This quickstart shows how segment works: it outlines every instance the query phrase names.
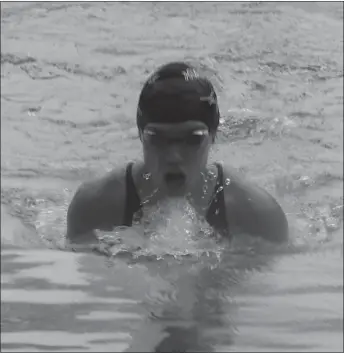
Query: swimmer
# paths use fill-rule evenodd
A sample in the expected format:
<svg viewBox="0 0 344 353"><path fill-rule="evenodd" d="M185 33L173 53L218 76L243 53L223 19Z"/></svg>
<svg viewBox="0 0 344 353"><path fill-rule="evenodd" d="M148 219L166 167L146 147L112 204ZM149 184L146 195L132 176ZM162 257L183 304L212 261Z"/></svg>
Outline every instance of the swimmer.
<svg viewBox="0 0 344 353"><path fill-rule="evenodd" d="M132 226L134 215L139 214L143 206L157 205L161 201L174 198L186 198L200 216L204 218L217 233L224 237L230 238L235 234L243 233L264 238L269 241L279 243L286 241L288 237L288 224L285 214L279 204L269 193L245 179L229 165L217 163L210 164L208 160L209 151L215 140L220 118L216 92L210 81L201 75L191 65L181 62L173 62L160 67L146 81L139 97L136 121L143 152L142 161L132 162L114 170L99 179L84 183L77 190L70 204L67 215L67 242L74 244L97 241L95 230L110 231L119 226Z"/></svg>

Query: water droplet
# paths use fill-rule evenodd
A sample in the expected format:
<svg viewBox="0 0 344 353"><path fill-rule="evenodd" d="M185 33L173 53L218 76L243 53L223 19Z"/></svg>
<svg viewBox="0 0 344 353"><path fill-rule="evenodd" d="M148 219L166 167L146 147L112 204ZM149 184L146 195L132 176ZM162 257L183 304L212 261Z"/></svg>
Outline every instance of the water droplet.
<svg viewBox="0 0 344 353"><path fill-rule="evenodd" d="M230 185L231 181L230 178L226 178L225 180L225 184L226 186Z"/></svg>
<svg viewBox="0 0 344 353"><path fill-rule="evenodd" d="M211 171L209 173L209 178L210 180L214 180L216 177L216 173L215 173Z"/></svg>
<svg viewBox="0 0 344 353"><path fill-rule="evenodd" d="M221 186L217 189L217 193L221 192L224 188L222 187L224 186Z"/></svg>
<svg viewBox="0 0 344 353"><path fill-rule="evenodd" d="M299 180L301 185L307 187L311 185L312 183L312 181L310 177L306 176L301 176Z"/></svg>
<svg viewBox="0 0 344 353"><path fill-rule="evenodd" d="M143 177L145 180L149 180L151 177L151 173L145 173L144 172Z"/></svg>

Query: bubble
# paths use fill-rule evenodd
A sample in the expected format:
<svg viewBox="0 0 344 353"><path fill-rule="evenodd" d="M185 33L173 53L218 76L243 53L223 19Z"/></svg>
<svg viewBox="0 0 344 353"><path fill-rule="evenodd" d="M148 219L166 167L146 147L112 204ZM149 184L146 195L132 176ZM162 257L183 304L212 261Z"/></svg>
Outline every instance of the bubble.
<svg viewBox="0 0 344 353"><path fill-rule="evenodd" d="M221 210L217 209L215 211L215 215L218 215L220 211Z"/></svg>
<svg viewBox="0 0 344 353"><path fill-rule="evenodd" d="M209 178L210 180L214 180L216 177L216 173L215 173L211 171L209 171Z"/></svg>
<svg viewBox="0 0 344 353"><path fill-rule="evenodd" d="M333 217L327 217L329 218L324 218L324 224L328 232L332 232L338 230L340 228L340 224L339 220Z"/></svg>
<svg viewBox="0 0 344 353"><path fill-rule="evenodd" d="M224 186L221 186L217 189L217 193L221 192L224 188L222 187Z"/></svg>
<svg viewBox="0 0 344 353"><path fill-rule="evenodd" d="M311 178L307 176L301 176L299 180L301 185L306 187L311 186L311 185L313 182Z"/></svg>
<svg viewBox="0 0 344 353"><path fill-rule="evenodd" d="M151 173L145 173L142 175L145 180L149 180L151 177Z"/></svg>
<svg viewBox="0 0 344 353"><path fill-rule="evenodd" d="M230 178L226 178L225 180L225 184L226 186L230 185L231 181Z"/></svg>

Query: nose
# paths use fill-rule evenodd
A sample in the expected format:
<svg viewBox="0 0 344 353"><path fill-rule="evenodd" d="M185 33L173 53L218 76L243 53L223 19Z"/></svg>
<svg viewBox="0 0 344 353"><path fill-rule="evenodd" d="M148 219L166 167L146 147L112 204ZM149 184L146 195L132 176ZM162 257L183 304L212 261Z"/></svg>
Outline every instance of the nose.
<svg viewBox="0 0 344 353"><path fill-rule="evenodd" d="M176 143L171 143L165 151L165 153L163 157L168 165L176 165L181 164L181 163L183 160L183 154L180 145Z"/></svg>

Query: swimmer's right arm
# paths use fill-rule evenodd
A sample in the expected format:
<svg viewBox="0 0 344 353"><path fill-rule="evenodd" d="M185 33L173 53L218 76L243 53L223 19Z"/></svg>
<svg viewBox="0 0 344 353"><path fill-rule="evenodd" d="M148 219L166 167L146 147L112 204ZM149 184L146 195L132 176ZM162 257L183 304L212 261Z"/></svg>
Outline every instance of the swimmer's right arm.
<svg viewBox="0 0 344 353"><path fill-rule="evenodd" d="M94 244L98 243L93 223L92 200L86 187L82 185L76 192L69 206L67 213L67 231L66 236L67 244Z"/></svg>
<svg viewBox="0 0 344 353"><path fill-rule="evenodd" d="M125 200L125 193L124 170L120 170L111 172L100 179L87 182L81 185L77 190L69 206L67 214L67 231L66 238L68 243L75 244L100 244L96 235L96 230L105 231L111 231L114 227L123 225L123 200Z"/></svg>

